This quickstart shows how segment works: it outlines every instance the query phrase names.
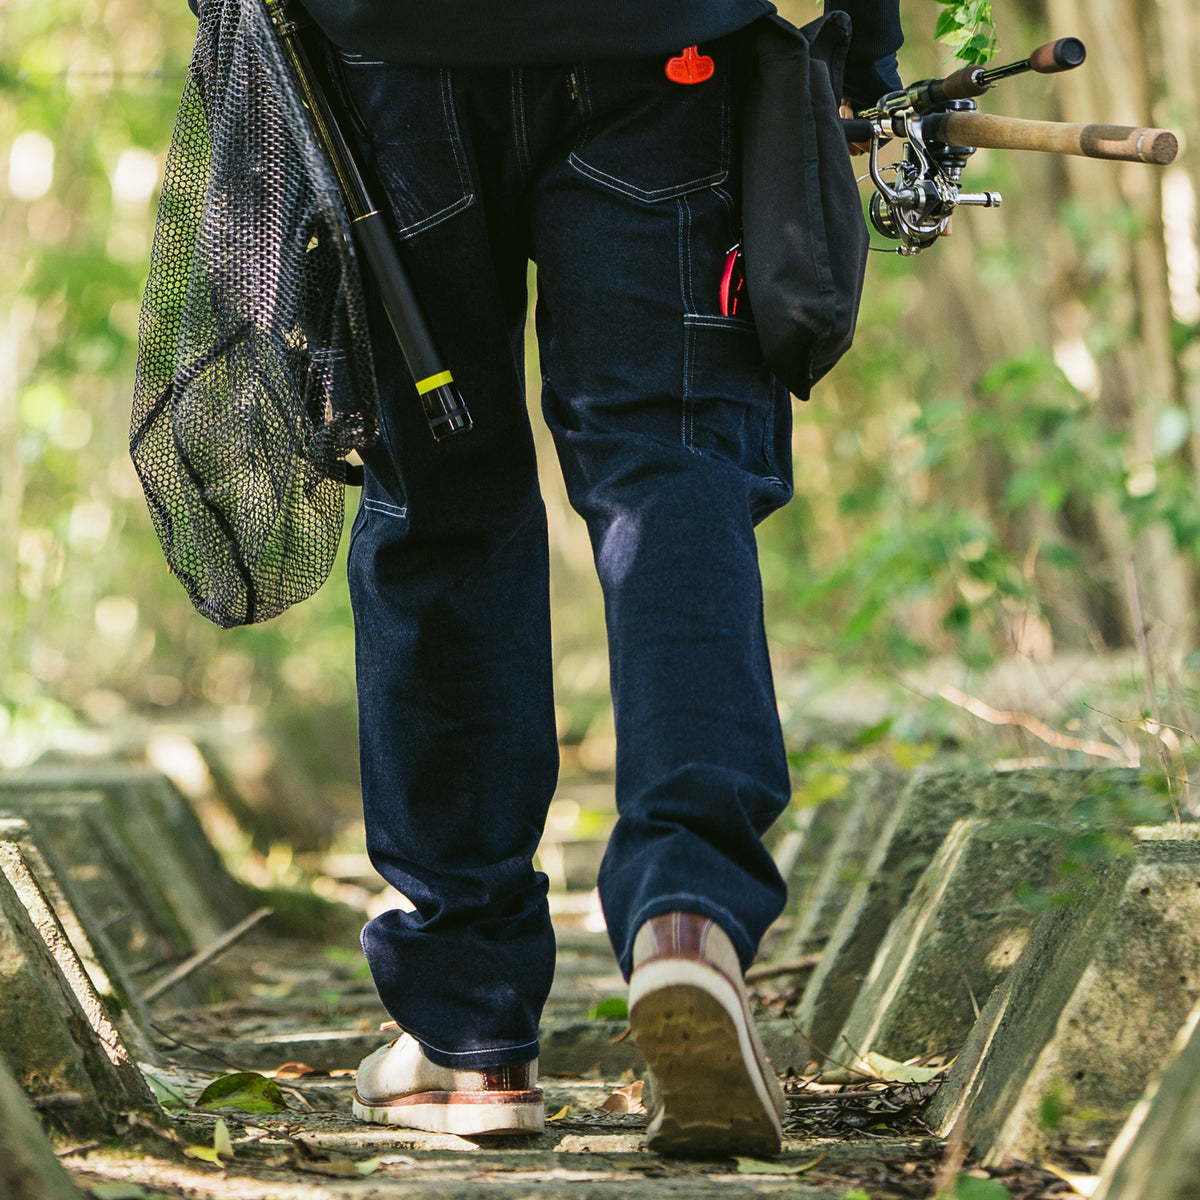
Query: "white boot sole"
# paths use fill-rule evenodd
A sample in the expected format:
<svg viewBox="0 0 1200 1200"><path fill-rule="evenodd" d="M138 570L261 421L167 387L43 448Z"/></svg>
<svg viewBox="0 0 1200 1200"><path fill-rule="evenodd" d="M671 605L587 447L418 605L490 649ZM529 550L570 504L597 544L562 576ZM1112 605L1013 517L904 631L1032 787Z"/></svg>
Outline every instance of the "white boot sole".
<svg viewBox="0 0 1200 1200"><path fill-rule="evenodd" d="M540 1133L544 1128L544 1104L539 1093L518 1093L521 1099L501 1100L479 1093L461 1092L422 1093L393 1102L367 1102L355 1094L352 1111L358 1120L430 1132L472 1136L495 1134Z"/></svg>

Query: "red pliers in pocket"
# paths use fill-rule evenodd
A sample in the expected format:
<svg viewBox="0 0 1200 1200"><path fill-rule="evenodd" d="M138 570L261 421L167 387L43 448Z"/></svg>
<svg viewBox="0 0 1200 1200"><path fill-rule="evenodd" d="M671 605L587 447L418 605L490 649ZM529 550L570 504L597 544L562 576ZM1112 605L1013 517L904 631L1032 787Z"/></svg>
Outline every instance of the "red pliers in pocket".
<svg viewBox="0 0 1200 1200"><path fill-rule="evenodd" d="M726 317L737 316L747 317L748 301L745 291L744 255L740 243L731 247L727 254L719 291L720 312Z"/></svg>

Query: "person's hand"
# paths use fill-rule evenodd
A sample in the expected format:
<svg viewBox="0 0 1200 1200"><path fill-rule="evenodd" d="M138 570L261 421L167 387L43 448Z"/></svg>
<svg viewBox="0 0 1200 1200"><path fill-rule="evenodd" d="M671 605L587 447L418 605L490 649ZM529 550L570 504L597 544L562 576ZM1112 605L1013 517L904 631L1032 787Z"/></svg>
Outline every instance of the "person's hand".
<svg viewBox="0 0 1200 1200"><path fill-rule="evenodd" d="M851 103L844 98L839 105L839 115L844 118L853 118L857 115ZM870 150L870 142L864 142L850 143L849 148L851 155L857 156L866 153Z"/></svg>

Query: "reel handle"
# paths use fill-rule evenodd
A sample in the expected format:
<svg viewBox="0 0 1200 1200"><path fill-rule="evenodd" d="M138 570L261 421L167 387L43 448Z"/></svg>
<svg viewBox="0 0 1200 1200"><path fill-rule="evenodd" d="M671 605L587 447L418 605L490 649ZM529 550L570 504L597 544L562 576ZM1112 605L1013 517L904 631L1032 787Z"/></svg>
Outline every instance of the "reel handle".
<svg viewBox="0 0 1200 1200"><path fill-rule="evenodd" d="M1074 69L1083 63L1086 57L1086 48L1078 38L1066 37L1039 46L1024 60L989 70L976 66L965 66L940 81L940 90L946 100L969 99L981 96L1002 79L1029 71L1041 74L1054 74Z"/></svg>
<svg viewBox="0 0 1200 1200"><path fill-rule="evenodd" d="M1029 69L1039 74L1053 74L1073 69L1082 64L1086 56L1086 49L1079 39L1072 37L1066 37L1043 45L1031 52L1028 59Z"/></svg>

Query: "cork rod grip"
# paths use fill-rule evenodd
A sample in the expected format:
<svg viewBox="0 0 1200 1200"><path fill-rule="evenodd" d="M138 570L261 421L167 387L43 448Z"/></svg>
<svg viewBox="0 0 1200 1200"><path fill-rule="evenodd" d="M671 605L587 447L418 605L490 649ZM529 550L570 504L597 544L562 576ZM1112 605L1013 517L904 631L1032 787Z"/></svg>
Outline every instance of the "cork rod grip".
<svg viewBox="0 0 1200 1200"><path fill-rule="evenodd" d="M1165 165L1174 161L1178 151L1178 141L1174 133L1161 129L1100 124L1046 122L971 112L952 112L927 116L923 122L925 133L949 144L985 148L1035 150L1095 158Z"/></svg>

